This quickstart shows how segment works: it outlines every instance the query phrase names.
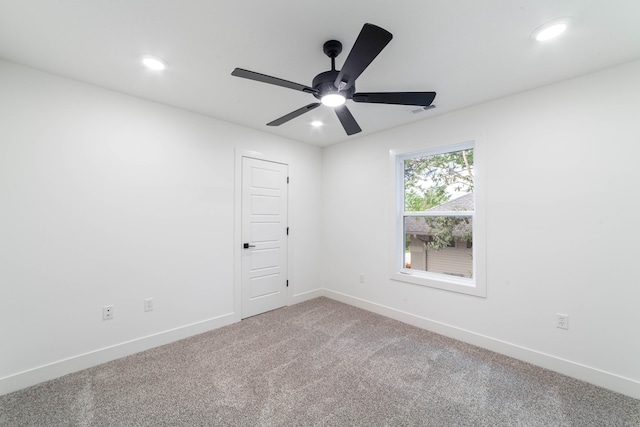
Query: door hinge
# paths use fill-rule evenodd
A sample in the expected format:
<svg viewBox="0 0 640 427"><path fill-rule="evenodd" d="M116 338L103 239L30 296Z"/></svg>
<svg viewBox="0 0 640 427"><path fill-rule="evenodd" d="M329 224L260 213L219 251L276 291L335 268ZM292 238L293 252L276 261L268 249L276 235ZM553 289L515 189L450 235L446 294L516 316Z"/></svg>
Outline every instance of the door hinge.
<svg viewBox="0 0 640 427"><path fill-rule="evenodd" d="M289 287L289 282L290 281L286 280L286 287Z"/></svg>
<svg viewBox="0 0 640 427"><path fill-rule="evenodd" d="M289 227L287 227L286 230L286 234L288 237L289 233Z"/></svg>
<svg viewBox="0 0 640 427"><path fill-rule="evenodd" d="M287 184L289 184L289 178L287 175Z"/></svg>

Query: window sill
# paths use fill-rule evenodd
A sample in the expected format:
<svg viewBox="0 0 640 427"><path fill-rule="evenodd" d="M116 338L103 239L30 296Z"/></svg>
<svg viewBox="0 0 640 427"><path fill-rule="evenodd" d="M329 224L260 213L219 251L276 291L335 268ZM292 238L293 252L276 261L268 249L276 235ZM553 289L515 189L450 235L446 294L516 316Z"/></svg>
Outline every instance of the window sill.
<svg viewBox="0 0 640 427"><path fill-rule="evenodd" d="M480 286L476 280L472 279L433 273L405 269L391 273L391 280L399 281L427 287L445 290L480 297L486 297L486 290L484 286Z"/></svg>

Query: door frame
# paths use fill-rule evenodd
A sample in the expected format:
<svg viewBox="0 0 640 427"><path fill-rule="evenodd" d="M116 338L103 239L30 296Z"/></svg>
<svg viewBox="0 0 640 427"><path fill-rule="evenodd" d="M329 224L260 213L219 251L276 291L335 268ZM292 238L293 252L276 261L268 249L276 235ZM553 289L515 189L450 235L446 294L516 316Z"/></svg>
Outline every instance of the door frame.
<svg viewBox="0 0 640 427"><path fill-rule="evenodd" d="M289 170L289 175L291 175L291 164L284 159L279 159L265 153L256 151L235 148L234 193L234 237L233 241L234 247L233 251L234 257L234 287L233 318L235 322L241 321L242 315L242 229L242 178L243 158L247 157L265 161L287 165ZM291 258L292 251L291 246L291 239L287 240L287 269L286 273L290 284L287 290L286 305L291 305L293 282L290 272ZM291 212L290 208L291 194L290 187L288 187L288 200L287 204L288 218L288 223L291 224Z"/></svg>

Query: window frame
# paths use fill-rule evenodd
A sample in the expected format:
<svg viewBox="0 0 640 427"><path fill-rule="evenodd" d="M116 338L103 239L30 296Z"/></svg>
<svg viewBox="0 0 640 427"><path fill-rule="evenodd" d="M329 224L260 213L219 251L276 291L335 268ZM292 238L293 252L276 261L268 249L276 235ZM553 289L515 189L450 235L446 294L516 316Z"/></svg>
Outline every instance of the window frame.
<svg viewBox="0 0 640 427"><path fill-rule="evenodd" d="M392 280L480 297L486 297L486 269L484 197L483 162L483 151L478 139L464 142L444 145L415 151L399 152L394 150L390 151L393 168L393 187L394 207L393 252L390 276ZM474 212L463 211L411 212L405 212L404 161L408 159L436 155L466 149L474 149ZM404 263L405 237L404 218L409 217L424 217L426 216L464 216L471 217L473 221L472 239L473 267L473 273L472 278L459 277L436 273L407 269Z"/></svg>

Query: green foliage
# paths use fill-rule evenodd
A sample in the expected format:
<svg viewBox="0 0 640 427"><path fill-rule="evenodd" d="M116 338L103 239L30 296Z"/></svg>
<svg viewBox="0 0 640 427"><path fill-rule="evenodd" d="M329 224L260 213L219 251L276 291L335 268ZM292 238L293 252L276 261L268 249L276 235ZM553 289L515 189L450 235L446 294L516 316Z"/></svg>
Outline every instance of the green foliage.
<svg viewBox="0 0 640 427"><path fill-rule="evenodd" d="M449 201L451 191L471 193L474 189L474 149L469 149L418 158L405 160L404 180L405 184L405 210L413 212L420 211L425 211ZM428 244L429 249L440 250L448 246L455 239L463 241L471 241L472 235L472 229L469 217L426 217L425 219L431 230L431 238Z"/></svg>
<svg viewBox="0 0 640 427"><path fill-rule="evenodd" d="M472 192L474 187L473 163L474 157L473 149L465 150L418 158L405 160L404 180L405 184L405 211L418 211L427 210L448 201L447 188L459 192Z"/></svg>
<svg viewBox="0 0 640 427"><path fill-rule="evenodd" d="M435 206L442 204L448 200L445 189L441 187L433 188L424 188L419 184L410 188L405 191L405 210L410 211L425 211Z"/></svg>
<svg viewBox="0 0 640 427"><path fill-rule="evenodd" d="M471 218L467 217L458 217L445 216L441 217L425 217L424 219L431 230L431 239L427 244L428 248L438 251L447 247L456 240L467 242L472 240L472 235Z"/></svg>

